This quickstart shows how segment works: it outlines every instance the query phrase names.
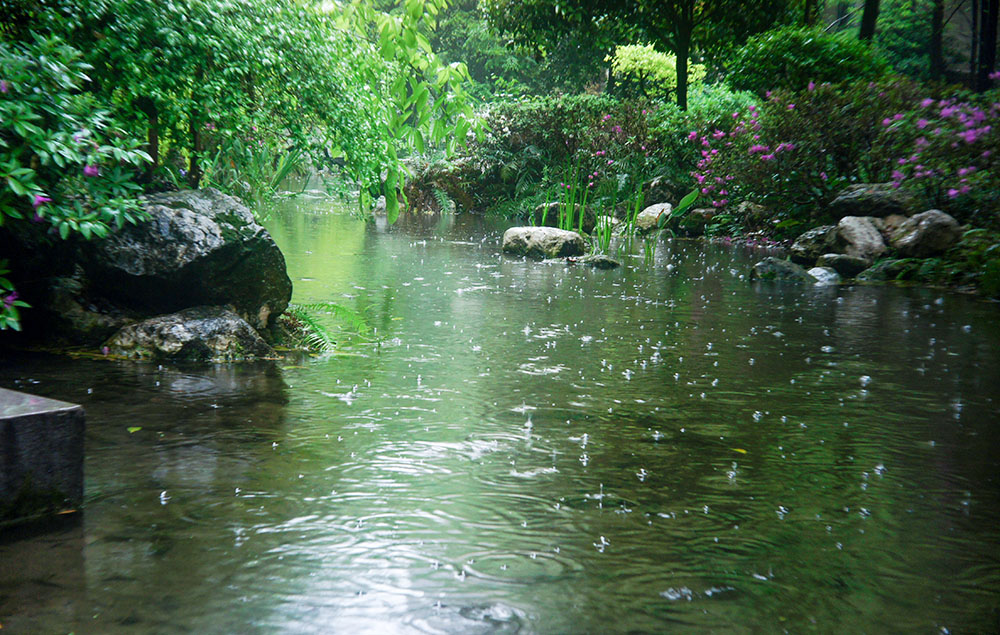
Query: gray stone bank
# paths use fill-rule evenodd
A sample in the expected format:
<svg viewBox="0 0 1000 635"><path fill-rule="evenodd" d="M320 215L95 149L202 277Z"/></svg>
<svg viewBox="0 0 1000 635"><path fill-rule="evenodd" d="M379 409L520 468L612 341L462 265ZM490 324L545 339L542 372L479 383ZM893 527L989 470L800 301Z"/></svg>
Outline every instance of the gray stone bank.
<svg viewBox="0 0 1000 635"><path fill-rule="evenodd" d="M0 530L18 521L50 515L79 507L83 496L83 464L85 415L82 406L0 388Z"/></svg>

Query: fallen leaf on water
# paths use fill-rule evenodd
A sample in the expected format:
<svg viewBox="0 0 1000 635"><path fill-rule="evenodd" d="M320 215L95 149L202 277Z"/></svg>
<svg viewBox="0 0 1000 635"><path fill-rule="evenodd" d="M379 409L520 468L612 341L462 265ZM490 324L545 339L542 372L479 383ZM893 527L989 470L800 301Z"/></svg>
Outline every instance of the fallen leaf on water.
<svg viewBox="0 0 1000 635"><path fill-rule="evenodd" d="M733 451L737 452L741 454L747 454L747 450L740 448L733 448Z"/></svg>
<svg viewBox="0 0 1000 635"><path fill-rule="evenodd" d="M128 427L127 430L130 434L134 433L143 429L139 426L134 426L132 427Z"/></svg>

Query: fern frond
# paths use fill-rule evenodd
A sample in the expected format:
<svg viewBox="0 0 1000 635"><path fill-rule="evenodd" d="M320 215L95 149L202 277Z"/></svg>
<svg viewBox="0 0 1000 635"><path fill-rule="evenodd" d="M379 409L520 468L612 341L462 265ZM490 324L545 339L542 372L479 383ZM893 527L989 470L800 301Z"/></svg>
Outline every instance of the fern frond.
<svg viewBox="0 0 1000 635"><path fill-rule="evenodd" d="M309 313L319 313L331 315L341 321L346 322L350 329L363 336L369 336L373 333L373 329L368 323L364 315L345 306L332 302L320 302L302 305L289 305Z"/></svg>

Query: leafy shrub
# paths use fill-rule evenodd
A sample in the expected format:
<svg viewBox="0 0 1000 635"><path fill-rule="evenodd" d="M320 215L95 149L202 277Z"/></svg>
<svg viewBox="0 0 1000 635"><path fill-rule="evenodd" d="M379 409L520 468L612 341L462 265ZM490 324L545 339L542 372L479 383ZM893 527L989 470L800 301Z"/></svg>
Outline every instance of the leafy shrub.
<svg viewBox="0 0 1000 635"><path fill-rule="evenodd" d="M77 232L86 238L106 235L111 227L136 222L144 217L137 200L139 188L131 179L136 167L150 158L138 148L139 142L123 133L116 122L88 95L80 92L89 66L80 61L80 53L57 38L35 37L31 43L17 45L0 40L0 221L47 223L64 239ZM0 277L0 329L20 327L17 307L27 306L18 298L13 286L5 277ZM7 273L5 260L0 273Z"/></svg>
<svg viewBox="0 0 1000 635"><path fill-rule="evenodd" d="M677 88L676 56L658 51L651 45L626 45L616 47L615 54L605 60L611 62L611 70L622 95L634 97L655 97L665 99ZM705 76L705 66L700 64L689 64L688 86L694 87L701 83Z"/></svg>
<svg viewBox="0 0 1000 635"><path fill-rule="evenodd" d="M0 224L5 217L51 223L63 238L76 231L86 237L107 235L109 226L134 222L142 216L136 198L140 189L131 179L133 168L150 159L139 147L139 141L124 134L116 122L87 95L79 92L89 67L80 60L80 53L58 39L37 37L31 45L11 44L0 41L0 139L0 176L4 177L0 191Z"/></svg>
<svg viewBox="0 0 1000 635"><path fill-rule="evenodd" d="M801 90L809 83L865 82L879 79L887 74L889 65L865 43L846 33L833 35L814 29L785 26L751 37L735 54L729 69L728 82L734 89L751 91L761 94L768 90L780 89Z"/></svg>

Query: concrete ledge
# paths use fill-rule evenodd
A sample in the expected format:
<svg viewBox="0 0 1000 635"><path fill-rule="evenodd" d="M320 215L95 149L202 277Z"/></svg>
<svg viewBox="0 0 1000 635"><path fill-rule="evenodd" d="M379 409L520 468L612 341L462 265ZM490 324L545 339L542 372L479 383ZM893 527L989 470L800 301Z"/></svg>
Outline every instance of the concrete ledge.
<svg viewBox="0 0 1000 635"><path fill-rule="evenodd" d="M19 522L57 514L80 507L83 496L83 463L85 414L82 406L0 388L0 529Z"/></svg>

